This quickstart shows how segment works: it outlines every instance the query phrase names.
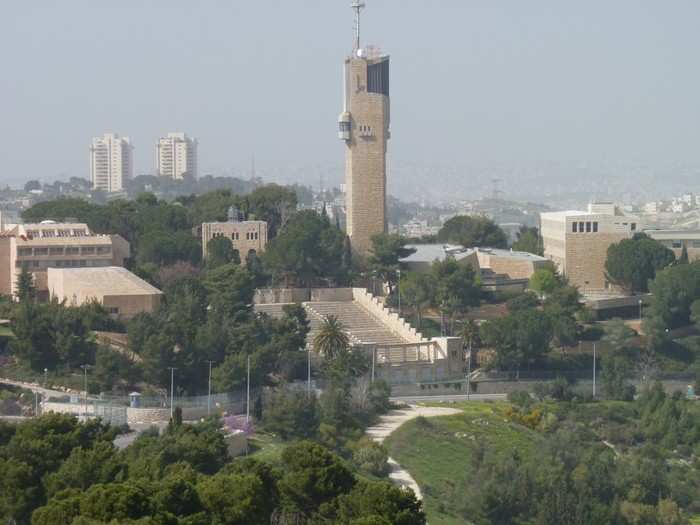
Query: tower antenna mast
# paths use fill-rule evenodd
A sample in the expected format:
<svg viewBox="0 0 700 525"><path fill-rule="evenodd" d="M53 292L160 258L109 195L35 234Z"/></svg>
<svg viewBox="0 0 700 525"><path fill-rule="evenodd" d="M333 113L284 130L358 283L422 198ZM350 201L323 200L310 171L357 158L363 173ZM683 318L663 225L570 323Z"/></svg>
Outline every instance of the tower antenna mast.
<svg viewBox="0 0 700 525"><path fill-rule="evenodd" d="M361 10L367 5L361 0L353 0L351 7L355 12L353 53L355 56L360 48L360 18Z"/></svg>

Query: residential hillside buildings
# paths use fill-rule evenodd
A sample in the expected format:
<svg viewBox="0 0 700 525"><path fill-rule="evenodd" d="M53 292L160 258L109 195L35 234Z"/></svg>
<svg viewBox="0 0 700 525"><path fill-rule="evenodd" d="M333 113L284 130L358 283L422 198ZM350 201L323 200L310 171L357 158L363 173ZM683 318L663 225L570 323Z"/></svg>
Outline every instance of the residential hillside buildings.
<svg viewBox="0 0 700 525"><path fill-rule="evenodd" d="M128 180L133 177L133 147L128 137L120 137L115 133L107 133L100 137L93 138L90 150L90 178L93 189L111 193L123 191Z"/></svg>
<svg viewBox="0 0 700 525"><path fill-rule="evenodd" d="M82 268L116 266L123 266L125 261L130 255L130 247L128 242L118 235L105 235L93 234L85 223L59 223L52 221L45 221L38 224L5 225L0 233L0 294L11 295L15 294L17 278L23 267L33 274L36 288L40 298L47 299L49 290L47 273L49 268Z"/></svg>
<svg viewBox="0 0 700 525"><path fill-rule="evenodd" d="M167 177L172 179L181 180L187 175L196 178L198 173L198 160L197 155L198 143L196 139L189 137L184 133L177 132L175 133L170 133L165 137L160 138L156 148L157 172L159 176Z"/></svg>
<svg viewBox="0 0 700 525"><path fill-rule="evenodd" d="M541 213L541 231L545 257L555 263L562 274L583 292L612 289L612 285L607 279L605 273L605 264L608 247L612 244L631 237L642 230L639 217L624 215L613 203L605 202L590 203L587 211L570 211Z"/></svg>

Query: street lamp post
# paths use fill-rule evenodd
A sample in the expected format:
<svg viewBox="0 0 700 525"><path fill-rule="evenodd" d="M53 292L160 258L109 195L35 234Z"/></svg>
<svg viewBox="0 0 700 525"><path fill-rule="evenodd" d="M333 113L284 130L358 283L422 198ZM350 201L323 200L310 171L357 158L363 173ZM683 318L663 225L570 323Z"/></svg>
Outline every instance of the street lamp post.
<svg viewBox="0 0 700 525"><path fill-rule="evenodd" d="M470 400L470 378L471 372L472 350L472 337L471 334L469 338L468 357L468 361L467 384L467 400Z"/></svg>
<svg viewBox="0 0 700 525"><path fill-rule="evenodd" d="M208 363L209 363L208 380L208 388L207 409L207 415L209 416L211 412L211 390L212 384L211 379L212 365L213 361L209 360Z"/></svg>
<svg viewBox="0 0 700 525"><path fill-rule="evenodd" d="M311 345L307 345L307 397L310 398L311 396Z"/></svg>
<svg viewBox="0 0 700 525"><path fill-rule="evenodd" d="M401 279L401 270L399 269L397 270L398 278L397 290L398 292L398 304L399 316L401 316L401 293L400 289Z"/></svg>
<svg viewBox="0 0 700 525"><path fill-rule="evenodd" d="M249 424L250 411L250 360L250 355L247 356L247 373L246 404L246 424Z"/></svg>
<svg viewBox="0 0 700 525"><path fill-rule="evenodd" d="M173 418L173 412L174 406L173 408L174 396L174 371L177 369L174 367L168 367L171 372L171 377L170 398L170 419L172 422Z"/></svg>
<svg viewBox="0 0 700 525"><path fill-rule="evenodd" d="M46 387L48 383L47 375L48 373L48 368L44 368L44 387Z"/></svg>
<svg viewBox="0 0 700 525"><path fill-rule="evenodd" d="M642 322L643 300L641 299L639 299L639 319L640 323Z"/></svg>
<svg viewBox="0 0 700 525"><path fill-rule="evenodd" d="M595 400L596 394L596 343L593 343L593 378L592 376L593 382L593 389L592 391L593 397Z"/></svg>
<svg viewBox="0 0 700 525"><path fill-rule="evenodd" d="M81 365L82 370L83 368L84 374L84 389L85 393L84 402L84 416L86 420L87 418L87 409L88 399L87 376L87 372L91 365L87 364Z"/></svg>

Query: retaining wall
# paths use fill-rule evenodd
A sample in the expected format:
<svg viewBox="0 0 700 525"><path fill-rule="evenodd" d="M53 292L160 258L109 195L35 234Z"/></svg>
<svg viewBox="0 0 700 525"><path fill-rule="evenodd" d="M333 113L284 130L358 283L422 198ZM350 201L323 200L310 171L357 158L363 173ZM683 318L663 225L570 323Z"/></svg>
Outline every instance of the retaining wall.
<svg viewBox="0 0 700 525"><path fill-rule="evenodd" d="M384 305L382 301L365 290L361 288L352 288L353 299L376 317L394 332L410 342L416 343L421 342L429 342L425 338L397 314L389 311Z"/></svg>

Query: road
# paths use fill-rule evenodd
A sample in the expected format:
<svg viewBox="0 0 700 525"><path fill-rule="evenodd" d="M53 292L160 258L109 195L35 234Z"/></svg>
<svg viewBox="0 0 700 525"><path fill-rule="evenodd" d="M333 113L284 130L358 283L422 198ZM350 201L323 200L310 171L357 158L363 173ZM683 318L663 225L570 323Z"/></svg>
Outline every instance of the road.
<svg viewBox="0 0 700 525"><path fill-rule="evenodd" d="M456 409L443 407L424 407L412 405L408 407L392 411L380 418L377 424L367 429L366 433L370 438L379 443L383 443L384 439L406 422L419 416L426 417L430 417L450 415L462 412ZM409 472L404 469L392 458L388 458L388 462L390 469L389 478L398 485L411 488L419 500L423 499L420 488Z"/></svg>
<svg viewBox="0 0 700 525"><path fill-rule="evenodd" d="M450 395L426 395L405 396L391 397L390 400L395 403L411 404L432 402L443 403L468 401L494 401L507 399L507 394L471 394L468 396L465 394Z"/></svg>
<svg viewBox="0 0 700 525"><path fill-rule="evenodd" d="M36 383L31 383L12 380L8 379L0 378L0 384L5 384L20 387L41 394L43 398L50 397L60 397L65 396L70 394L64 391L48 389L43 387Z"/></svg>

